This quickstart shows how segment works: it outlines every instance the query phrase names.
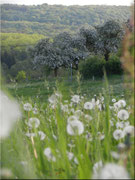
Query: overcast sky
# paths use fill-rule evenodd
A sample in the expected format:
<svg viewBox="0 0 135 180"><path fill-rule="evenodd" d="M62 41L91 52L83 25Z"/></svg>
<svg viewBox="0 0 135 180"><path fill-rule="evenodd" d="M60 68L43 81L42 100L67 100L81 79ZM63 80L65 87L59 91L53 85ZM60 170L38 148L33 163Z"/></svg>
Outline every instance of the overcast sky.
<svg viewBox="0 0 135 180"><path fill-rule="evenodd" d="M44 4L42 3L53 4L51 5L55 4L70 5L102 5L100 4L107 5L126 5L130 6L133 1L134 0L0 0L1 5L2 4L4 3L17 4L32 5Z"/></svg>

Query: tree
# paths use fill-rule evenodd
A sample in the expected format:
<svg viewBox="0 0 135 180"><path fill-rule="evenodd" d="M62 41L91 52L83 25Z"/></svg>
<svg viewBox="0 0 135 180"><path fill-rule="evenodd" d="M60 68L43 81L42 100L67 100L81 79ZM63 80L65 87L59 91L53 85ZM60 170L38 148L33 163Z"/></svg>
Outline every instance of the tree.
<svg viewBox="0 0 135 180"><path fill-rule="evenodd" d="M100 54L104 55L106 62L107 60L108 62L110 53L116 53L119 47L124 34L124 32L123 28L121 24L112 20L105 23L105 24L101 26L97 26L93 29L81 29L80 32L81 35L86 38L86 46L87 48L91 53Z"/></svg>
<svg viewBox="0 0 135 180"><path fill-rule="evenodd" d="M57 77L57 72L60 67L63 67L68 68L71 64L75 65L72 67L78 69L78 65L75 63L77 62L76 59L78 59L86 55L86 53L84 53L84 50L86 50L84 43L81 42L85 39L83 38L79 38L75 36L74 37L72 36L68 33L64 32L56 36L53 40L54 41L50 41L50 39L44 39L39 42L38 43L34 48L32 51L32 52L34 59L34 64L44 64L48 66L52 69L54 70L55 77L56 75Z"/></svg>

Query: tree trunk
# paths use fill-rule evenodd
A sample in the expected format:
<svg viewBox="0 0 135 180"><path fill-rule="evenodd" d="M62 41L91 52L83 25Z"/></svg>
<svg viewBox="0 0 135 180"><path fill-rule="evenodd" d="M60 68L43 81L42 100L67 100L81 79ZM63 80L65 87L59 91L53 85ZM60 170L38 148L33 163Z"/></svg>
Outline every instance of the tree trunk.
<svg viewBox="0 0 135 180"><path fill-rule="evenodd" d="M58 68L56 68L55 67L54 72L55 77L57 77L58 73Z"/></svg>
<svg viewBox="0 0 135 180"><path fill-rule="evenodd" d="M105 60L108 61L109 59L109 53L107 51L104 56L105 56Z"/></svg>

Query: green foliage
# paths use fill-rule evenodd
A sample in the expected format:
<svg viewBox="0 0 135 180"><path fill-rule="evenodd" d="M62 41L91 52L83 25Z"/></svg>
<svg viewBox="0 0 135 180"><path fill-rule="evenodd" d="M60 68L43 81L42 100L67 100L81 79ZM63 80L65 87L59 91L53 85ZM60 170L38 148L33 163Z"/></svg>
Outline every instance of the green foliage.
<svg viewBox="0 0 135 180"><path fill-rule="evenodd" d="M109 60L110 61L107 61L105 65L106 71L108 75L113 74L122 74L123 72L122 64L119 57L118 56L114 56L114 55L110 57Z"/></svg>
<svg viewBox="0 0 135 180"><path fill-rule="evenodd" d="M89 26L93 26L100 25L107 21L111 19L115 20L118 19L122 22L127 20L129 18L130 14L130 7L122 6L73 6L49 5L45 4L36 6L30 6L16 5L6 4L1 6L1 25L2 29L1 30L2 32L27 33L31 34L34 33L44 34L46 36L51 37L56 35L62 32L67 31L65 32L75 33L77 29L78 29L82 26L88 27Z"/></svg>
<svg viewBox="0 0 135 180"><path fill-rule="evenodd" d="M26 78L26 72L24 71L19 71L17 75L16 80L19 82L24 81Z"/></svg>
<svg viewBox="0 0 135 180"><path fill-rule="evenodd" d="M84 61L81 62L79 66L79 70L83 78L86 79L92 78L93 76L98 77L102 77L104 73L102 72L104 72L103 69L105 65L105 60L102 58L95 56L91 57L90 57Z"/></svg>

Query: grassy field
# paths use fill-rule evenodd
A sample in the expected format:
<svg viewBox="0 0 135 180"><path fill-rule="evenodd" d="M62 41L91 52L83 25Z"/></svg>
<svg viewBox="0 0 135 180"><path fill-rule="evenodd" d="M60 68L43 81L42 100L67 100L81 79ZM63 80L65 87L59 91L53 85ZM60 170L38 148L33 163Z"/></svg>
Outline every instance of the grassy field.
<svg viewBox="0 0 135 180"><path fill-rule="evenodd" d="M32 82L13 84L7 84L6 87L11 95L17 99L21 107L22 114L20 119L16 124L9 137L1 141L1 152L2 156L0 161L3 172L1 173L3 178L14 179L86 179L97 178L95 179L105 178L109 179L130 178L134 178L134 144L133 129L134 119L133 108L130 102L130 98L132 97L131 90L124 85L124 80L123 76L113 76L108 78L108 82L106 79L86 80L80 80L79 75L71 81L61 78L36 82ZM10 116L10 108L8 115Z"/></svg>
<svg viewBox="0 0 135 180"><path fill-rule="evenodd" d="M59 78L59 77L56 79L50 79L42 81L37 82L33 82L14 84L10 84L6 85L9 91L13 96L18 98L23 97L24 99L31 98L35 100L38 99L40 99L40 101L46 101L48 98L53 92L57 85L58 84L59 84L61 92L65 95L64 98L69 98L71 93L74 94L72 93L76 94L78 90L78 86L80 91L79 93L82 95L86 94L88 98L89 97L92 98L95 94L98 95L102 93L103 93L105 86L105 82L103 78L102 79L88 80L81 80L79 84L77 81L77 77L74 77L72 81L64 78ZM113 75L113 76L108 78L109 87L110 91L110 95L113 96L113 95L121 97L123 95L130 96L130 89L127 89L125 85L124 84L124 78L123 76L119 76Z"/></svg>

